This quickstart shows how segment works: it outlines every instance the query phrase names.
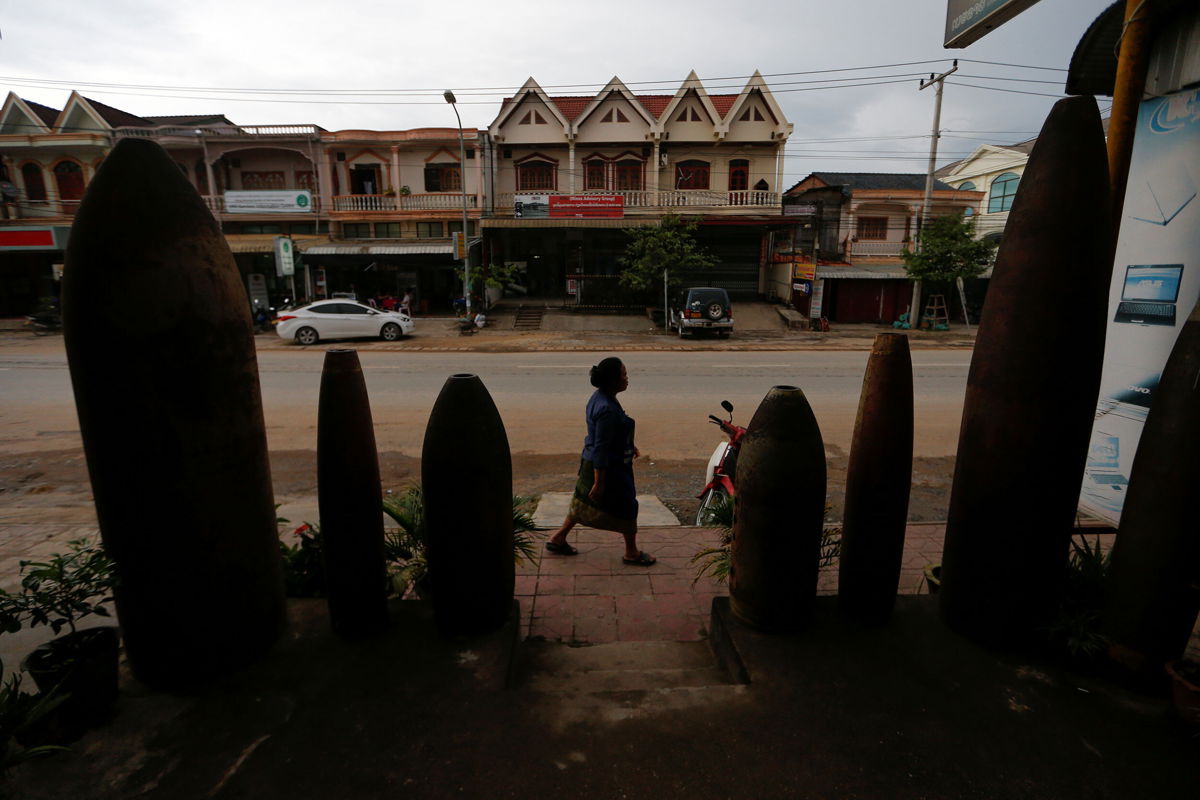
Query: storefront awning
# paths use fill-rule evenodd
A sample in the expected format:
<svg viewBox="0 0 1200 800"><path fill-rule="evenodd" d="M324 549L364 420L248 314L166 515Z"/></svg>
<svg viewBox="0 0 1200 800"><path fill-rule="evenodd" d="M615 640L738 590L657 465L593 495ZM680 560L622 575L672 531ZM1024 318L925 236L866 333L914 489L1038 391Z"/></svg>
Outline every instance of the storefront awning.
<svg viewBox="0 0 1200 800"><path fill-rule="evenodd" d="M903 264L851 264L847 265L822 265L817 267L817 277L823 279L907 279L907 275Z"/></svg>
<svg viewBox="0 0 1200 800"><path fill-rule="evenodd" d="M410 255L453 254L453 244L444 243L430 244L384 244L364 245L352 244L325 244L302 248L302 255Z"/></svg>
<svg viewBox="0 0 1200 800"><path fill-rule="evenodd" d="M659 224L657 219L625 218L602 218L596 219L574 218L553 219L549 218L491 218L481 220L481 228L540 228L544 229L567 228L617 229Z"/></svg>
<svg viewBox="0 0 1200 800"><path fill-rule="evenodd" d="M817 270L817 278L826 279L909 279L903 264L876 264L864 263L856 264L852 263L839 265L820 265ZM992 268L988 267L978 278L992 278Z"/></svg>
<svg viewBox="0 0 1200 800"><path fill-rule="evenodd" d="M233 254L274 253L275 249L275 240L279 236L274 234L226 234L226 240ZM324 237L317 238L294 236L292 238L294 245L297 249L304 249L307 245L329 241Z"/></svg>

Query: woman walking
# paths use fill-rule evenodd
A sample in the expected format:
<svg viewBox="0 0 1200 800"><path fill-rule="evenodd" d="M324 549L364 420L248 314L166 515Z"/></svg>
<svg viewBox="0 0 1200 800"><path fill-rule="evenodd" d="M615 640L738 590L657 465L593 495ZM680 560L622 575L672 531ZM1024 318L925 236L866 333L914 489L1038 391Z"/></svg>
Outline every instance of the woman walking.
<svg viewBox="0 0 1200 800"><path fill-rule="evenodd" d="M615 396L628 388L627 370L619 358L609 357L590 369L590 382L596 389L586 405L587 431L574 495L565 522L547 541L546 550L561 555L575 555L579 552L565 540L575 524L621 533L625 543L624 564L650 567L657 559L638 548L636 541L638 507L633 471L633 460L640 455L634 443L634 420L627 416Z"/></svg>

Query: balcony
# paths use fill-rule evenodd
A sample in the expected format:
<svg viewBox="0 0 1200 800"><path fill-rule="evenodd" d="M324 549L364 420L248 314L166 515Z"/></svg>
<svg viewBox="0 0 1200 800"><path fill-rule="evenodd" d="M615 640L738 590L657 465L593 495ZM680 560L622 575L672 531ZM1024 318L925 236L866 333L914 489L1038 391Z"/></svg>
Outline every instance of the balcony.
<svg viewBox="0 0 1200 800"><path fill-rule="evenodd" d="M904 242L898 241L860 241L849 241L848 246L847 258L851 255L861 257L900 257L908 245Z"/></svg>
<svg viewBox="0 0 1200 800"><path fill-rule="evenodd" d="M382 195L338 195L333 198L332 212L378 213L391 213L411 211L443 210L448 211L461 210L463 205L463 195L452 193L432 194ZM469 193L466 197L468 209L479 209L479 197Z"/></svg>
<svg viewBox="0 0 1200 800"><path fill-rule="evenodd" d="M589 195L622 196L625 209L635 209L651 212L677 208L721 209L742 208L753 209L760 213L766 210L778 211L780 204L780 195L775 192L755 190L727 191L699 190L639 190L635 191L587 191L574 193L574 196ZM497 214L511 214L517 196L531 194L554 196L570 195L572 193L557 191L531 191L518 193L501 193L497 195Z"/></svg>

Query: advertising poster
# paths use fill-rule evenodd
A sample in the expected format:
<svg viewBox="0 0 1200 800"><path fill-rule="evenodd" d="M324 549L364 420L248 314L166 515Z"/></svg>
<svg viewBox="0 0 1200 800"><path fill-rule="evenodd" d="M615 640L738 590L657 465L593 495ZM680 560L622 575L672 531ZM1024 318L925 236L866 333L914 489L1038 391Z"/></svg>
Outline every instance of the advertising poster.
<svg viewBox="0 0 1200 800"><path fill-rule="evenodd" d="M514 199L514 218L547 218L549 214L549 195L543 194L515 194Z"/></svg>
<svg viewBox="0 0 1200 800"><path fill-rule="evenodd" d="M309 213L313 211L313 206L311 192L307 190L253 190L241 191L229 190L224 193L224 211L231 214L244 213Z"/></svg>
<svg viewBox="0 0 1200 800"><path fill-rule="evenodd" d="M1200 297L1200 153L1200 89L1193 88L1145 101L1140 108L1109 296L1106 348L1100 391L1080 499L1080 509L1117 526L1138 442L1163 368L1182 327Z"/></svg>

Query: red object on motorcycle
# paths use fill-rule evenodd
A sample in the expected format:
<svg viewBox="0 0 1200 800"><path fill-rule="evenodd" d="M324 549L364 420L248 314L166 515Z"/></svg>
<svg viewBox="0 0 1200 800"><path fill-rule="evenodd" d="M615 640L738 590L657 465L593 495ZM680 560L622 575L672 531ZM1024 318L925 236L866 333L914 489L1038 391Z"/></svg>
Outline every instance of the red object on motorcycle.
<svg viewBox="0 0 1200 800"><path fill-rule="evenodd" d="M730 581L731 608L735 616L748 625L768 631L795 631L808 621L816 596L826 489L825 451L819 427L804 393L795 386L775 386L767 393L747 428L737 465L734 532Z"/></svg>
<svg viewBox="0 0 1200 800"><path fill-rule="evenodd" d="M912 368L907 336L897 333L882 333L876 337L865 373L848 465L839 569L838 597L841 610L871 625L885 623L891 618L900 576L912 472L913 426L913 389Z"/></svg>

